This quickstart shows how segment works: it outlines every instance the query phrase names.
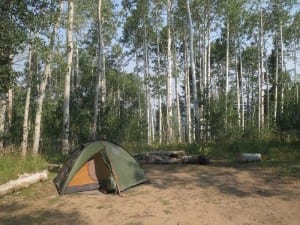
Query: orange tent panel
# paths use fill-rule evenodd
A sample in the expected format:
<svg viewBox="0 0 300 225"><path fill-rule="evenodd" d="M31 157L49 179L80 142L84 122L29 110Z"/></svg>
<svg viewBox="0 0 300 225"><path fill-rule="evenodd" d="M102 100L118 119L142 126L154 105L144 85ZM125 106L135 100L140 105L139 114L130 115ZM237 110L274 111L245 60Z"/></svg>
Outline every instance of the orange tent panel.
<svg viewBox="0 0 300 225"><path fill-rule="evenodd" d="M78 171L70 182L68 186L78 186L90 184L95 184L99 183L99 181L106 179L110 176L110 172L106 165L105 164L100 154L96 154L96 155L81 167L79 171Z"/></svg>
<svg viewBox="0 0 300 225"><path fill-rule="evenodd" d="M94 180L89 176L88 169L88 163L85 163L81 168L75 175L71 181L68 186L77 186L89 184L95 183L99 183L98 182Z"/></svg>

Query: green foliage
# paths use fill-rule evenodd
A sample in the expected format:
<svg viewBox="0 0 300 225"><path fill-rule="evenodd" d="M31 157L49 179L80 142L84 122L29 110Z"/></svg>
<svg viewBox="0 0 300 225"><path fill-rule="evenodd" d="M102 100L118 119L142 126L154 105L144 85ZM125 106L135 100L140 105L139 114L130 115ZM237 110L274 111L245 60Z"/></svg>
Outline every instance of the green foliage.
<svg viewBox="0 0 300 225"><path fill-rule="evenodd" d="M141 79L133 74L121 74L114 70L110 70L107 74L107 88L111 90L111 94L108 98L105 107L102 108L102 112L100 118L101 130L101 134L109 139L114 140L120 143L128 142L133 141L141 141L145 140L146 128L146 124L143 111L141 112L144 108L144 93L140 90L141 84Z"/></svg>
<svg viewBox="0 0 300 225"><path fill-rule="evenodd" d="M9 88L13 86L13 82L15 81L15 75L12 68L12 60L14 55L18 53L18 51L22 49L24 42L27 41L28 36L30 36L31 32L37 32L41 30L41 27L48 27L51 23L51 18L53 14L49 12L55 12L56 5L54 0L51 4L48 0L36 1L27 0L23 1L14 0L10 1L0 1L0 30L2 31L0 34L0 92L6 92Z"/></svg>
<svg viewBox="0 0 300 225"><path fill-rule="evenodd" d="M285 99L284 110L285 113L280 113L278 117L277 124L278 128L279 126L280 131L290 131L295 130L293 131L299 132L300 122L300 102L297 103L297 101L294 97L294 95L295 87L285 94L287 95Z"/></svg>
<svg viewBox="0 0 300 225"><path fill-rule="evenodd" d="M225 145L228 157L251 145L260 150L267 143L286 142L291 143L297 141L300 124L299 114L300 110L295 88L298 84L291 78L293 74L281 67L280 44L278 35L280 22L283 23L284 46L290 50L298 46L300 13L289 13L289 6L282 0L270 0L267 4L263 4L263 16L265 43L273 43L272 53L265 52L268 64L267 69L268 80L270 103L267 113L267 96L264 107L269 128L257 130L257 104L259 55L258 46L259 15L260 11L258 2L250 1L209 1L199 0L191 2L191 6L195 38L196 72L200 88L204 73L204 63L202 51L208 40L203 40L211 27L210 77L211 99L207 99L208 93L199 89L200 106L203 110L202 131L204 145L149 146L150 150L156 148L164 148L173 149L186 147L190 152L203 152L222 156L222 150L210 151L212 144L220 143ZM105 0L102 7L107 100L101 107L99 119L99 137L105 137L139 150L149 148L143 147L147 141L147 123L144 85L149 83L151 99L156 105L158 94L163 95L163 115L166 115L165 105L166 61L167 33L165 15L165 2L153 1L148 4L141 0L135 1L122 1L124 17L116 18L115 13L116 8L110 0ZM65 54L65 46L61 46L61 40L57 40L54 49L48 49L49 33L58 14L59 1L21 1L13 0L0 2L0 30L5 31L0 33L0 91L7 91L9 87L14 87L13 117L9 132L5 133L6 142L17 145L21 143L25 95L25 87L30 84L25 75L28 71L17 74L12 71L12 56L24 48L24 44L29 43L33 51L33 64L32 91L30 110L29 145L32 140L38 87L42 78L47 52L54 50L54 56L43 108L42 131L41 142L42 152L60 152L62 129L63 99L64 80L62 74L66 73ZM74 28L74 35L79 52L78 70L74 64L73 71L70 110L70 140L72 146L89 141L94 108L94 98L97 69L97 9L95 0L76 1ZM172 5L172 44L177 62L176 72L180 84L185 68L189 63L185 52L187 31L186 16L186 0L181 0ZM243 98L249 100L245 109L245 130L239 128L234 77L241 66L243 70ZM134 70L142 75L145 46L147 46L150 76L145 78L124 71L124 66L131 57L137 57L138 68ZM227 96L227 106L225 95L226 39L226 24L229 20L230 26L230 45L229 68L230 91ZM273 121L276 57L277 50L279 55L278 110L277 122ZM185 102L181 101L182 122L185 122ZM155 74L158 70L157 46L160 48L160 74ZM116 32L117 25L124 29ZM281 113L281 102L283 102L283 113ZM155 126L157 132L158 116Z"/></svg>

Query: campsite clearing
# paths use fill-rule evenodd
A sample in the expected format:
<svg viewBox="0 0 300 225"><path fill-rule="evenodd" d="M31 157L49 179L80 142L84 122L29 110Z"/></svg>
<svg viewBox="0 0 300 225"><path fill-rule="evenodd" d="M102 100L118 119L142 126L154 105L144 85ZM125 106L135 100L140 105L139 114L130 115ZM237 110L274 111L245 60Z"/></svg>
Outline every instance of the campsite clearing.
<svg viewBox="0 0 300 225"><path fill-rule="evenodd" d="M213 225L234 224L247 225L260 224L281 225L285 224L298 225L300 220L300 183L299 177L281 177L271 169L264 169L251 166L233 167L215 163L207 166L195 165L144 165L145 172L151 181L130 189L122 193L122 197L115 195L104 194L93 191L86 194L73 194L58 196L54 184L49 180L18 192L0 198L0 225L32 224L63 224L67 225L80 224L94 225L103 224L145 225L150 224L156 225L160 224L181 225L194 224Z"/></svg>

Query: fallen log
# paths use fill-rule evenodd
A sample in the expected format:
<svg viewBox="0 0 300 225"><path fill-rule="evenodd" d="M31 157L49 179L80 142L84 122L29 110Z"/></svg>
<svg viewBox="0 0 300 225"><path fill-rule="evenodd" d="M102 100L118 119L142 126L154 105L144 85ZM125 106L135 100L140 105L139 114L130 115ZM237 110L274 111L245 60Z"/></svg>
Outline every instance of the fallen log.
<svg viewBox="0 0 300 225"><path fill-rule="evenodd" d="M28 173L21 175L18 179L12 180L7 183L0 185L0 196L2 196L7 194L12 193L23 188L25 188L35 183L46 180L48 177L48 171L46 170L42 170L44 171L32 174L28 174Z"/></svg>
<svg viewBox="0 0 300 225"><path fill-rule="evenodd" d="M171 151L157 150L159 151L154 151L143 153L137 154L133 156L138 160L150 160L150 161L155 158L179 158L186 155L187 154L183 151Z"/></svg>
<svg viewBox="0 0 300 225"><path fill-rule="evenodd" d="M179 157L186 155L187 154L183 151L182 150L178 151L171 151L160 150L156 151L153 151L148 154L153 154L157 155L166 156L174 158Z"/></svg>
<svg viewBox="0 0 300 225"><path fill-rule="evenodd" d="M239 160L241 163L246 162L257 162L261 161L261 154L259 153L241 153L239 159Z"/></svg>
<svg viewBox="0 0 300 225"><path fill-rule="evenodd" d="M149 152L140 154L134 156L136 160L143 164L209 164L209 160L207 157L200 155L188 155L183 151L151 151L153 152Z"/></svg>
<svg viewBox="0 0 300 225"><path fill-rule="evenodd" d="M182 163L189 164L198 164L205 165L209 164L210 161L209 160L206 156L200 155L191 155L187 156L184 156L182 159Z"/></svg>

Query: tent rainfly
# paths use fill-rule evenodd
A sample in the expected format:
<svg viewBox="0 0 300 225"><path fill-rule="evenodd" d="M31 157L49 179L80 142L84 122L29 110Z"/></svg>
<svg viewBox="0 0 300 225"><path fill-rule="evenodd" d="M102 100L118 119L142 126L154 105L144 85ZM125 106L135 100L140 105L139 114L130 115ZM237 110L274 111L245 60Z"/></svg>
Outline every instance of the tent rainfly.
<svg viewBox="0 0 300 225"><path fill-rule="evenodd" d="M73 152L63 166L54 180L54 183L60 195L77 192L92 190L103 190L107 192L120 192L138 184L145 182L147 179L144 172L135 159L131 155L118 145L108 141L97 141L86 144L84 147Z"/></svg>

